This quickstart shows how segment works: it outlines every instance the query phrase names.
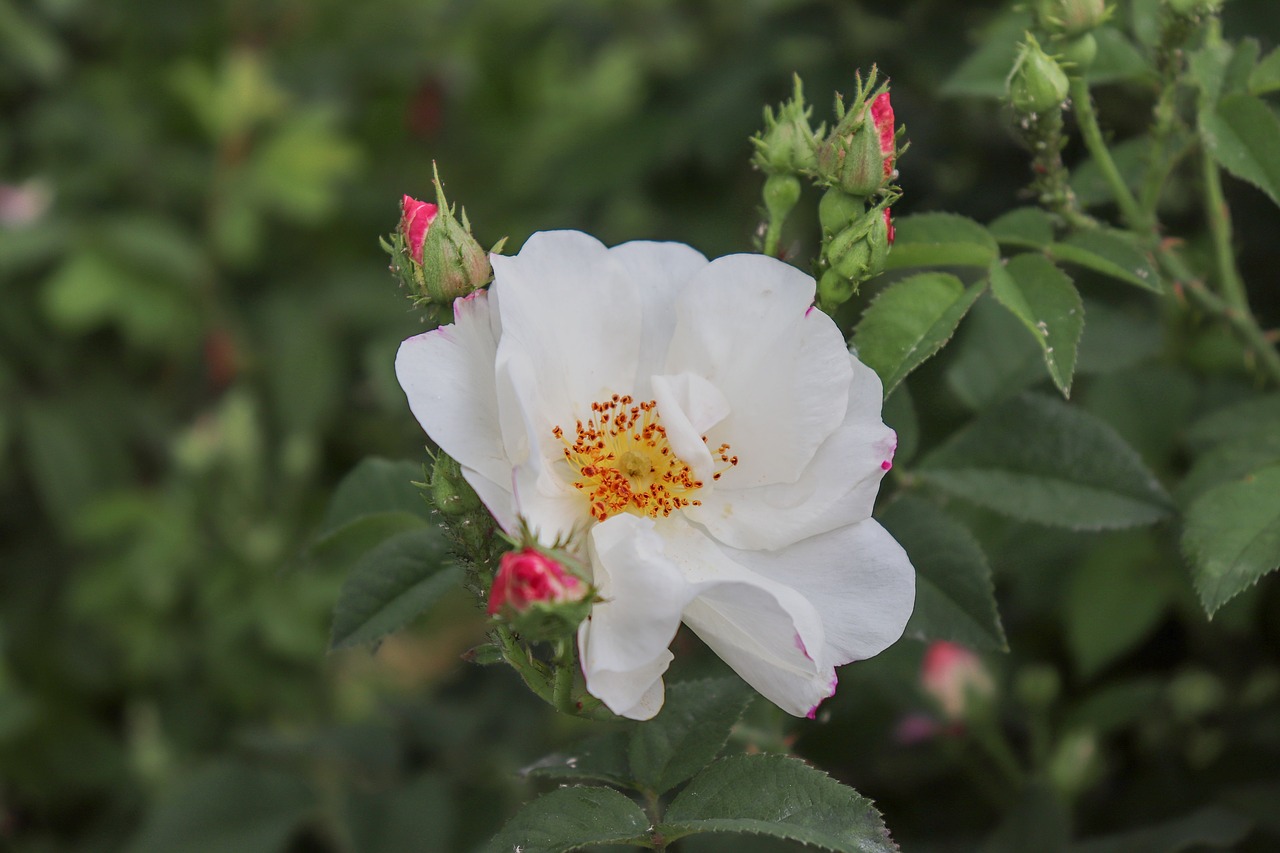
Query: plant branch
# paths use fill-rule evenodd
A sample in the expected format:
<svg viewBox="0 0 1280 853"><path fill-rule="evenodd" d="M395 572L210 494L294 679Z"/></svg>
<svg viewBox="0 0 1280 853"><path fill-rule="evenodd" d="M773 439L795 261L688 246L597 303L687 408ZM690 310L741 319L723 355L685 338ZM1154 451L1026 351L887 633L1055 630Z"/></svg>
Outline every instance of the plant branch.
<svg viewBox="0 0 1280 853"><path fill-rule="evenodd" d="M1077 119L1086 147L1097 164L1128 226L1135 231L1144 235L1153 231L1154 223L1145 214L1121 175L1102 134L1087 83L1081 78L1073 78L1070 85L1071 96L1076 109Z"/></svg>

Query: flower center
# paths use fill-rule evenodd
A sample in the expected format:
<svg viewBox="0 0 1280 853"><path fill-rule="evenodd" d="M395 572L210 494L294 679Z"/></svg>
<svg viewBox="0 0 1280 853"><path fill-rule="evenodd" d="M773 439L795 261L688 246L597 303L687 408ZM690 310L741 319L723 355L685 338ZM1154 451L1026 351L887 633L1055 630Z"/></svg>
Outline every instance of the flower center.
<svg viewBox="0 0 1280 853"><path fill-rule="evenodd" d="M590 514L599 522L622 512L652 517L669 516L674 510L702 504L694 495L704 484L686 463L673 452L659 417L655 401L636 403L632 397L616 395L607 400L592 403L590 420L576 422L574 439L570 440L560 426L553 427L552 434L564 443L564 457L576 474L572 485L587 497ZM726 466L714 472L713 479L718 480L724 471L737 464L737 456L729 456L729 444L723 444L712 452Z"/></svg>

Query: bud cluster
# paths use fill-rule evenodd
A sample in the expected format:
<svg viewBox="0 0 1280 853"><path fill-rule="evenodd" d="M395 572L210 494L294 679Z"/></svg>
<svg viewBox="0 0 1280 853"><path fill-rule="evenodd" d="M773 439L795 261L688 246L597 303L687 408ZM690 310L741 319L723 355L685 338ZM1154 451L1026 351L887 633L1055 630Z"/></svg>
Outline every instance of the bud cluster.
<svg viewBox="0 0 1280 853"><path fill-rule="evenodd" d="M465 209L457 219L457 207L447 204L437 171L434 178L436 204L428 203L404 195L401 206L401 218L397 230L381 245L392 257L391 269L409 291L416 304L424 307L428 321L435 325L450 322L454 300L486 285L493 276L488 254L473 237ZM500 251L501 242L490 251Z"/></svg>
<svg viewBox="0 0 1280 853"><path fill-rule="evenodd" d="M813 130L809 121L812 110L804 102L800 80L796 78L793 97L775 111L765 108L765 130L752 140L757 150L752 163L765 172L764 201L768 219L764 250L774 254L782 221L796 204L802 189L800 177L805 177L825 191L820 204L823 246L814 271L818 282L818 305L829 312L853 296L859 284L883 270L893 235L889 205L901 195L895 183L901 129L896 127L887 83L877 86L874 67L865 80L858 74L855 93L848 103L841 95L835 100L835 121L829 131L824 124Z"/></svg>

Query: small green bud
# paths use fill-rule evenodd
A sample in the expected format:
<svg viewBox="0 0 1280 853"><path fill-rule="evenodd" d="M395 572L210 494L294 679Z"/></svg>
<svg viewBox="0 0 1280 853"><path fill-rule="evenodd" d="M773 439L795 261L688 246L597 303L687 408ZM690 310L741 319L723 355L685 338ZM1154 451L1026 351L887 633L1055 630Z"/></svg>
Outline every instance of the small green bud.
<svg viewBox="0 0 1280 853"><path fill-rule="evenodd" d="M785 218L796 205L800 197L802 187L798 178L791 174L774 173L766 179L763 194L763 198L771 219L775 221L780 221Z"/></svg>
<svg viewBox="0 0 1280 853"><path fill-rule="evenodd" d="M1026 33L1024 42L1020 46L1018 56L1008 80L1008 96L1015 109L1024 114L1043 113L1060 107L1069 93L1069 80L1057 62L1043 50L1032 34Z"/></svg>
<svg viewBox="0 0 1280 853"><path fill-rule="evenodd" d="M814 135L809 122L812 109L804 104L801 80L798 75L794 77L794 96L778 108L777 115L769 106L764 109L764 130L751 139L757 150L752 163L769 174L796 174L812 170L815 164L814 151L815 146Z"/></svg>
<svg viewBox="0 0 1280 853"><path fill-rule="evenodd" d="M1107 20L1111 12L1104 0L1039 0L1035 7L1039 25L1046 31L1055 35L1076 36L1091 32Z"/></svg>
<svg viewBox="0 0 1280 853"><path fill-rule="evenodd" d="M824 249L824 255L832 270L842 277L859 283L873 277L883 270L890 249L889 218L886 207L882 204L866 212L828 242Z"/></svg>
<svg viewBox="0 0 1280 853"><path fill-rule="evenodd" d="M436 457L432 472L430 486L430 491L433 505L444 515L454 517L462 515L478 510L481 505L479 498L462 476L460 464L447 455L442 453Z"/></svg>
<svg viewBox="0 0 1280 853"><path fill-rule="evenodd" d="M833 186L824 193L819 203L819 218L824 238L829 238L842 231L865 213L865 200L858 196L852 196Z"/></svg>
<svg viewBox="0 0 1280 853"><path fill-rule="evenodd" d="M1090 32L1064 40L1057 45L1061 59L1074 75L1079 76L1091 66L1097 54L1097 43L1095 38Z"/></svg>
<svg viewBox="0 0 1280 853"><path fill-rule="evenodd" d="M819 279L817 285L817 293L819 301L824 305L834 308L848 301L854 295L856 288L854 282L842 276L833 270L827 269Z"/></svg>

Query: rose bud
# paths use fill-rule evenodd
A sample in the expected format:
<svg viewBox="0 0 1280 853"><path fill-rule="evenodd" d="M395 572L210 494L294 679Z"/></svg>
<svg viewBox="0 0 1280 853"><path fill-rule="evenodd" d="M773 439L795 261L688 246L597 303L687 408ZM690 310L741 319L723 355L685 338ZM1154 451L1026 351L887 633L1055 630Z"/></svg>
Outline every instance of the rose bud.
<svg viewBox="0 0 1280 853"><path fill-rule="evenodd" d="M1044 52L1032 34L1027 33L1020 49L1008 82L1008 96L1015 109L1024 114L1043 113L1060 107L1069 93L1069 79L1057 62Z"/></svg>
<svg viewBox="0 0 1280 853"><path fill-rule="evenodd" d="M517 631L533 639L556 639L570 636L589 611L593 599L589 585L556 560L533 548L526 548L520 551L504 553L492 584L487 606L487 614L509 621Z"/></svg>
<svg viewBox="0 0 1280 853"><path fill-rule="evenodd" d="M937 703L947 719L954 720L972 717L976 709L995 693L995 683L979 657L961 645L945 641L936 641L929 646L923 659L920 685Z"/></svg>

